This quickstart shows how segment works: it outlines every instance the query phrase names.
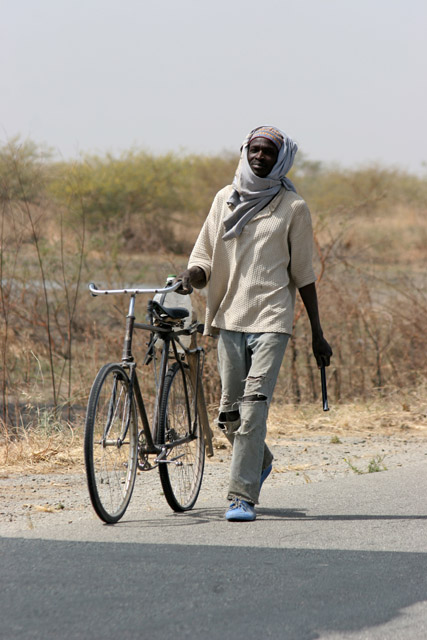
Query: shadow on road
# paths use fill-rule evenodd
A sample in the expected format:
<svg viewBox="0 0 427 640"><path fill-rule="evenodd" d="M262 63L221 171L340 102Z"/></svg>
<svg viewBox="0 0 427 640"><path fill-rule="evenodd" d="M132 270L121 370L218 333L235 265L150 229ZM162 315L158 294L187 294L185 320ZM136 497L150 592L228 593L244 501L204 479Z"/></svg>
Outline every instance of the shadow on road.
<svg viewBox="0 0 427 640"><path fill-rule="evenodd" d="M170 512L166 515L162 517L156 516L156 518L148 519L145 516L140 519L128 519L121 521L113 526L123 528L131 528L135 526L152 528L175 527L204 524L214 521L224 521L225 508L206 508L198 509L196 508L183 513L176 513ZM306 518L305 512L300 510L282 509L260 509L256 511L263 520L268 519L264 516L270 516L270 518L284 519L293 518Z"/></svg>
<svg viewBox="0 0 427 640"><path fill-rule="evenodd" d="M427 515L409 515L405 514L399 515L387 515L383 514L379 515L371 514L339 514L307 516L305 510L293 510L269 508L257 508L257 517L264 519L291 519L300 518L309 521L373 521L377 520L381 521L386 520L394 521L407 520L427 520Z"/></svg>
<svg viewBox="0 0 427 640"><path fill-rule="evenodd" d="M365 629L369 638L378 625L393 624L403 610L427 599L427 553L412 553L323 549L288 549L194 545L73 542L2 538L0 542L2 582L3 586L0 607L2 638L18 640L26 638L49 640L83 638L122 639L139 638L163 639L169 637L214 640L260 638L283 638L287 640L314 640L328 633L346 633ZM387 633L381 637L395 637Z"/></svg>
<svg viewBox="0 0 427 640"><path fill-rule="evenodd" d="M257 512L257 521L274 520L294 520L317 521L335 521L339 522L352 521L419 521L427 520L427 515L365 514L333 514L307 515L307 510L301 509L265 508L258 507ZM182 526L206 524L213 521L224 520L225 509L211 508L194 509L184 513L167 512L166 516L149 519L145 515L137 519L129 519L121 521L113 526L121 528L131 528L135 526L146 528L180 527Z"/></svg>

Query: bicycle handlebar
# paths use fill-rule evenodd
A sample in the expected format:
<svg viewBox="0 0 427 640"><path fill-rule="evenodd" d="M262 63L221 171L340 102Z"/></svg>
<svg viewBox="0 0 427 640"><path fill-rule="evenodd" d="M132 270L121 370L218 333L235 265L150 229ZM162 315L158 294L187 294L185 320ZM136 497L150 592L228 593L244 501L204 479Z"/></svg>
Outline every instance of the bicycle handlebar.
<svg viewBox="0 0 427 640"><path fill-rule="evenodd" d="M179 288L181 282L179 281L173 285L165 287L157 288L135 288L113 289L99 289L94 283L90 283L88 286L92 296L112 294L123 294L134 295L150 293L151 294L163 293L167 293L172 292Z"/></svg>

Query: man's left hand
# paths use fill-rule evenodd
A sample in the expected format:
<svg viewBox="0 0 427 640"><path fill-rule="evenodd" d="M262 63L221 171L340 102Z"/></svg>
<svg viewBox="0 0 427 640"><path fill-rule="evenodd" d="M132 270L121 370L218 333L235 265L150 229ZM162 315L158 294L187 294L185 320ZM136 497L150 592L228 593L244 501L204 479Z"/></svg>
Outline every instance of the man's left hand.
<svg viewBox="0 0 427 640"><path fill-rule="evenodd" d="M330 366L330 359L333 354L332 350L329 344L323 336L322 334L318 336L313 336L312 346L314 355L316 359L317 364L319 368L323 366Z"/></svg>

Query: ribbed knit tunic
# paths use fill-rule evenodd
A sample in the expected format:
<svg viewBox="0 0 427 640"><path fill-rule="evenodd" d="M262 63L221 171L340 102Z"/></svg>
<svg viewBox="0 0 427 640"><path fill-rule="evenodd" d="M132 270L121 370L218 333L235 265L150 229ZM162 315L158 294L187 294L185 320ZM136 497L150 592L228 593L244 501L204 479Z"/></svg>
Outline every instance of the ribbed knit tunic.
<svg viewBox="0 0 427 640"><path fill-rule="evenodd" d="M204 270L208 283L205 334L213 333L211 328L253 333L268 332L292 333L296 289L316 281L312 265L313 236L310 212L304 200L298 195L283 188L267 207L254 216L245 226L239 237L224 241L222 237L225 232L223 220L229 211L227 201L233 187L227 186L218 192L190 256L188 267L199 266Z"/></svg>

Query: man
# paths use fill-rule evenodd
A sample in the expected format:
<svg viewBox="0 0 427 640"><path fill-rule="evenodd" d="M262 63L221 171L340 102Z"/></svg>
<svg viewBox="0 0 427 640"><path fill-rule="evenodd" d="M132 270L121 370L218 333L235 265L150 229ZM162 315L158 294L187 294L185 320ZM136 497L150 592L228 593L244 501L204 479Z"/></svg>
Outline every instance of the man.
<svg viewBox="0 0 427 640"><path fill-rule="evenodd" d="M300 293L311 323L313 350L318 366L329 365L332 350L324 338L320 322L312 263L313 239L310 211L286 175L292 166L298 146L278 128L265 126L252 130L243 143L239 165L232 185L224 188L217 194L191 254L187 270L177 278L183 282L178 292L191 293L192 287L201 288L208 284L205 332L219 331L218 363L222 387L218 423L233 446L228 498L231 502L225 518L231 521L248 521L256 519L255 509L262 484L271 471L273 457L265 442L267 413L287 343L292 331L296 288Z"/></svg>

